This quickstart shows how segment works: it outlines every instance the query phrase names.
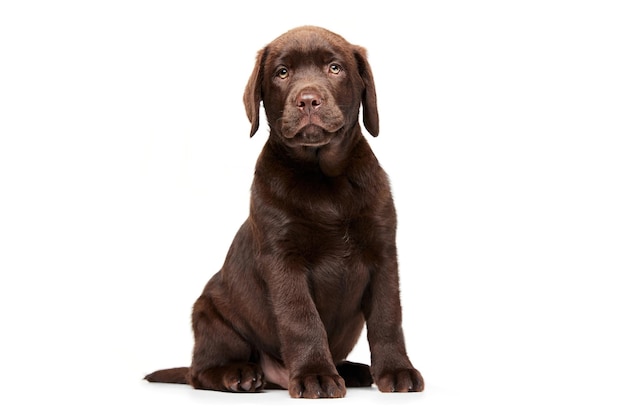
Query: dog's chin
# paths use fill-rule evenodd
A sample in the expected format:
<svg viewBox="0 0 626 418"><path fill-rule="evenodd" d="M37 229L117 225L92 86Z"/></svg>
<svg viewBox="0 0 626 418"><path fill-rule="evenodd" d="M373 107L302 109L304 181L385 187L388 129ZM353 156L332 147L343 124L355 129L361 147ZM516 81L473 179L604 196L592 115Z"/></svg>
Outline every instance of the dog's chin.
<svg viewBox="0 0 626 418"><path fill-rule="evenodd" d="M300 129L293 137L289 139L288 143L292 146L319 147L326 145L332 140L332 132L327 131L319 125L313 124L309 124Z"/></svg>

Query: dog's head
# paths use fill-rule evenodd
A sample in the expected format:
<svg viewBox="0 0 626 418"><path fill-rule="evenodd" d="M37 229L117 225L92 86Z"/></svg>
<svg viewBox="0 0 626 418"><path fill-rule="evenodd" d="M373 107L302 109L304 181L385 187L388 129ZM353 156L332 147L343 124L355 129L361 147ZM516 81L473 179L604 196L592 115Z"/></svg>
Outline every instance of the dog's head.
<svg viewBox="0 0 626 418"><path fill-rule="evenodd" d="M319 147L341 138L358 124L359 109L362 103L364 126L372 136L377 136L379 129L376 95L372 73L363 48L349 43L339 35L318 27L306 26L291 30L277 38L258 53L255 66L244 93L244 102L247 115L252 125L251 136L255 134L259 126L259 109L262 100L271 131L290 146L302 146Z"/></svg>

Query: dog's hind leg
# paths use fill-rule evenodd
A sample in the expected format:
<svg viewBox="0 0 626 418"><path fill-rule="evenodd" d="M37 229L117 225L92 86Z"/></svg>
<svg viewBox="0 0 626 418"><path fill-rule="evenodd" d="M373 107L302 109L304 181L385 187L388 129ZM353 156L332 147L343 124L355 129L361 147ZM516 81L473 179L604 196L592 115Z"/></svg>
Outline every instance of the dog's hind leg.
<svg viewBox="0 0 626 418"><path fill-rule="evenodd" d="M253 350L249 344L227 324L215 307L209 296L203 295L195 302L192 319L195 341L192 363L189 375L190 384L197 389L239 392L257 392L263 389L264 383L263 373L260 365L252 361Z"/></svg>

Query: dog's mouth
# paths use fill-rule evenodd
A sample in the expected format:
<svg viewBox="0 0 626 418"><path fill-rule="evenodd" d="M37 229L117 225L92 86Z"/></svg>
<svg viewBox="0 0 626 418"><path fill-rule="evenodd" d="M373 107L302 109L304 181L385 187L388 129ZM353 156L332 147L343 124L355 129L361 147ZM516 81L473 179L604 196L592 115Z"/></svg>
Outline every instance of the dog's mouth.
<svg viewBox="0 0 626 418"><path fill-rule="evenodd" d="M279 129L282 135L289 143L295 146L321 146L327 144L344 125L345 121L344 117L337 107L331 104L327 105L316 111L309 113L304 113L295 107L291 107L284 110Z"/></svg>
<svg viewBox="0 0 626 418"><path fill-rule="evenodd" d="M325 145L329 143L332 137L331 132L329 132L320 126L312 123L304 126L292 137L290 142L294 145L303 146L317 147Z"/></svg>
<svg viewBox="0 0 626 418"><path fill-rule="evenodd" d="M343 127L343 120L329 123L324 123L320 120L302 118L299 124L283 126L282 134L286 138L289 145L296 146L319 147L328 144L339 130Z"/></svg>

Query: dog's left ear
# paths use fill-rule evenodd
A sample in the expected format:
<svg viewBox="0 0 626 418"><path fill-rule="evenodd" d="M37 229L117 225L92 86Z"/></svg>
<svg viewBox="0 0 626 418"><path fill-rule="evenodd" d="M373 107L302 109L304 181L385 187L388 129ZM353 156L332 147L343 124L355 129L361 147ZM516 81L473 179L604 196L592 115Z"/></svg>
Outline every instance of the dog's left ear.
<svg viewBox="0 0 626 418"><path fill-rule="evenodd" d="M377 105L376 92L371 68L367 59L366 52L364 48L355 45L354 53L358 66L359 73L363 81L365 86L362 97L363 115L363 122L365 127L370 134L375 137L379 134L379 119Z"/></svg>
<svg viewBox="0 0 626 418"><path fill-rule="evenodd" d="M265 60L266 49L258 51L254 68L245 88L243 99L246 113L251 125L250 137L254 136L258 129L259 125L259 115L260 103L262 100L262 94L261 89L263 64Z"/></svg>

